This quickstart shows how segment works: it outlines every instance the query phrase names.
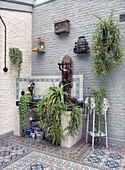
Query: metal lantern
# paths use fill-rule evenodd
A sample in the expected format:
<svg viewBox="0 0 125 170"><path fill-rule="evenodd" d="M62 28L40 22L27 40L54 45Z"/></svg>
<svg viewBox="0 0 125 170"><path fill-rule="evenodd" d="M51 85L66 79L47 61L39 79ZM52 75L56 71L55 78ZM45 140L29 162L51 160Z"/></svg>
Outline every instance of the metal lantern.
<svg viewBox="0 0 125 170"><path fill-rule="evenodd" d="M74 51L76 53L84 53L89 52L90 47L89 49L88 44L88 43L85 38L86 37L82 36L80 37L79 37L77 42L75 42L75 46Z"/></svg>

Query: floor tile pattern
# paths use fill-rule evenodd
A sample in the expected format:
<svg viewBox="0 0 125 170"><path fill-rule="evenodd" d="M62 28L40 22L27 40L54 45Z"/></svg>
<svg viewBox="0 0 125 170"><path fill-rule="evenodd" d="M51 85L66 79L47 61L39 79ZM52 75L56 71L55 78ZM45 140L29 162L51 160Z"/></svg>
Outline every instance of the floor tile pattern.
<svg viewBox="0 0 125 170"><path fill-rule="evenodd" d="M21 146L12 142L13 143L8 142L7 144L6 142L4 143L2 142L0 146L0 169L3 168L14 161L22 157L23 156L24 156L30 152L31 152L31 149L24 146Z"/></svg>
<svg viewBox="0 0 125 170"><path fill-rule="evenodd" d="M33 151L33 152L29 154L17 161L5 168L4 170L17 169L19 168L21 170L31 170L35 169L34 170L38 169L51 170L92 170L97 169L94 168L79 164L80 163L75 163L71 161L69 161L62 159L54 157L40 153L36 152Z"/></svg>
<svg viewBox="0 0 125 170"><path fill-rule="evenodd" d="M71 148L67 148L50 144L49 142L42 140L37 140L29 138L23 138L16 136L11 136L7 138L6 138L1 141L1 143L6 143L10 142L12 143L16 143L20 145L23 145L27 147L37 151L41 151L43 153L52 155L60 158L64 158L68 160L73 160L77 162L83 154L90 152L91 149L90 144L85 144L84 140L79 141L79 142L72 147Z"/></svg>
<svg viewBox="0 0 125 170"><path fill-rule="evenodd" d="M55 170L56 169L61 170L60 168L67 170L66 166L68 162L68 167L70 170L77 168L72 165L79 165L79 168L76 169L84 168L87 170L91 168L108 170L106 169L116 170L120 170L125 169L125 147L122 146L110 145L110 147L106 149L105 146L97 145L95 149L93 151L91 148L91 144L86 144L83 139L69 149L64 147L52 145L48 141L44 140L39 140L27 138L24 138L16 136L11 136L0 140L0 169L6 167L5 169L8 168L13 169L9 167L14 166L19 167L14 169L21 169L22 164L23 162L24 164L23 168L28 169L44 169L51 169ZM61 167L58 167L59 162ZM39 154L39 159L38 157ZM21 164L20 161L22 162Z"/></svg>
<svg viewBox="0 0 125 170"><path fill-rule="evenodd" d="M121 170L125 169L125 153L123 152L119 152L114 150L110 150L104 149L100 150L96 149L97 150L92 150L89 154L85 159L83 158L81 158L81 162L82 161L87 165L97 167L101 169L116 169Z"/></svg>

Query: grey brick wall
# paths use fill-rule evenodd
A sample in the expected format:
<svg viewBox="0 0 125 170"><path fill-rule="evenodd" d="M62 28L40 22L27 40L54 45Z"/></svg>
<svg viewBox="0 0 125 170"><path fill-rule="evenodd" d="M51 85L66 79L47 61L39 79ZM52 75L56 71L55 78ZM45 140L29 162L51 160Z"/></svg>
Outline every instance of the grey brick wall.
<svg viewBox="0 0 125 170"><path fill-rule="evenodd" d="M88 86L90 90L97 87L104 88L107 90L107 95L110 103L110 107L108 123L108 132L109 142L119 144L125 144L125 81L124 77L125 71L125 65L123 64L120 69L114 69L109 76L100 78L96 81L93 80L93 76L90 72L92 67L91 60L92 53L84 54L77 54L73 53L74 44L77 40L79 36L85 36L90 45L91 37L95 28L96 19L90 14L94 14L107 17L109 16L113 8L116 8L114 13L118 18L120 14L125 13L125 0L75 0L77 1L71 0L57 0L37 7L33 8L33 25L32 29L33 33L32 39L36 38L37 36L41 36L45 41L45 48L46 52L43 54L32 53L32 76L51 75L61 75L57 63L62 61L62 58L66 55L71 56L73 61L73 74L84 74L84 89ZM54 26L53 22L65 18L70 20L70 34L62 34L58 36L54 32ZM121 22L120 30L124 38L125 35L125 22ZM121 45L125 52L125 41L121 39ZM85 131L85 124L84 126L84 133Z"/></svg>

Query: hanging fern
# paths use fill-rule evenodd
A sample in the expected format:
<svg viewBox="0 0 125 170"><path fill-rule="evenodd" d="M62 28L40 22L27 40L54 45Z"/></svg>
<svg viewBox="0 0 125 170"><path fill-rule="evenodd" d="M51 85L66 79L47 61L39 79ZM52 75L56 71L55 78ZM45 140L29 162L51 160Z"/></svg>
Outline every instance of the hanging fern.
<svg viewBox="0 0 125 170"><path fill-rule="evenodd" d="M117 18L113 16L113 11L115 10L112 10L111 14L108 19L102 19L101 17L94 15L98 20L97 27L94 34L92 38L91 49L91 50L93 53L92 61L94 64L93 70L91 71L95 73L95 77L97 77L97 78L101 75L105 76L111 72L113 68L118 68L122 63L122 59L123 53L121 48L120 47L120 39L121 35L120 33L119 26Z"/></svg>

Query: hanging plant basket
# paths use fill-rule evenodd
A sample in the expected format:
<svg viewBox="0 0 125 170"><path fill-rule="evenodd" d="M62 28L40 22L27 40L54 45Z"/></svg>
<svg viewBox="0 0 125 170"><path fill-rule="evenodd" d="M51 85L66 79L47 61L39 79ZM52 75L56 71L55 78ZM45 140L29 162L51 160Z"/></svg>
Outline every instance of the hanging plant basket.
<svg viewBox="0 0 125 170"><path fill-rule="evenodd" d="M112 69L120 67L120 66L122 63L122 58L123 54L122 50L120 46L120 39L121 35L120 33L119 26L117 18L113 16L113 9L108 19L102 19L101 17L93 15L98 19L97 27L94 34L92 38L91 49L91 50L93 53L92 61L94 65L92 71L93 72L95 73L95 79L97 76L97 78L101 75L105 76L105 75L109 74L112 70Z"/></svg>
<svg viewBox="0 0 125 170"><path fill-rule="evenodd" d="M18 73L18 76L20 76L20 72L22 63L23 62L22 57L22 52L17 48L9 48L9 55L11 59L12 65L12 66L16 65Z"/></svg>

